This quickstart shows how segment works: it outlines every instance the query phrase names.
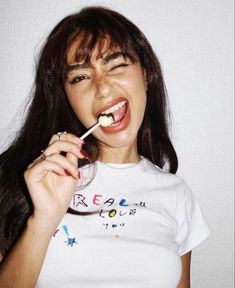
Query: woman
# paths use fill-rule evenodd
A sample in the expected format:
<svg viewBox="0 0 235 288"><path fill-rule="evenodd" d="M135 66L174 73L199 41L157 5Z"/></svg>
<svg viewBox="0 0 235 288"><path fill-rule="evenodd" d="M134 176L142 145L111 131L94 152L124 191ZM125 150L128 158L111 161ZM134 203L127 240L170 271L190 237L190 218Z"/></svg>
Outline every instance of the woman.
<svg viewBox="0 0 235 288"><path fill-rule="evenodd" d="M122 15L102 7L88 7L76 14L66 17L51 32L40 55L35 82L35 90L25 123L16 139L0 157L1 205L1 246L0 287L7 287L186 287L190 287L190 264L191 250L208 236L209 230L194 196L182 179L175 175L178 166L176 154L169 137L165 87L159 62L148 41L140 30ZM100 116L111 117L112 124L107 127L99 126L83 141L81 135L96 123Z"/></svg>

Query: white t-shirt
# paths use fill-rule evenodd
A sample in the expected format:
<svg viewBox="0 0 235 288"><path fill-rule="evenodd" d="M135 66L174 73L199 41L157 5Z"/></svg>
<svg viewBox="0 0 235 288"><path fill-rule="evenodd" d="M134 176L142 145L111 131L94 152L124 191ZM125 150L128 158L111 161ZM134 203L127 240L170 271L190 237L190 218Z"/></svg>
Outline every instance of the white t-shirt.
<svg viewBox="0 0 235 288"><path fill-rule="evenodd" d="M172 288L177 287L181 276L181 261L180 256L191 250L207 237L210 230L199 207L197 200L183 180L177 176L163 171L143 157L139 163L122 164L96 163L95 177L90 184L81 189L86 180L90 178L91 168L81 168L81 180L71 202L70 207L79 212L80 215L66 214L52 237L36 288L42 288Z"/></svg>

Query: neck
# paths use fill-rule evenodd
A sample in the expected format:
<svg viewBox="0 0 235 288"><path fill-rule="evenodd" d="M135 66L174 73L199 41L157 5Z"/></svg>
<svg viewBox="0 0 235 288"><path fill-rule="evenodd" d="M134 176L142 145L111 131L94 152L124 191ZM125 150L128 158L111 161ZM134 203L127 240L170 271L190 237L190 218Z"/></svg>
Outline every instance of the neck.
<svg viewBox="0 0 235 288"><path fill-rule="evenodd" d="M99 159L100 161L108 163L138 163L140 160L141 159L139 154L138 153L137 149L137 145L134 145L126 147L109 147L101 145L101 153Z"/></svg>

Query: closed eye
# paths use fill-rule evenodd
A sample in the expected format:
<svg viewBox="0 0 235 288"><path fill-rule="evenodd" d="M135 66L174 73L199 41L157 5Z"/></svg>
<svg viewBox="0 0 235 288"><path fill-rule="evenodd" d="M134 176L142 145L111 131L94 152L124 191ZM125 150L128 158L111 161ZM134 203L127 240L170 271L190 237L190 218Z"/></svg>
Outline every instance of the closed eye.
<svg viewBox="0 0 235 288"><path fill-rule="evenodd" d="M116 65L109 70L112 71L116 69L122 67L126 67L130 65L126 63L122 63L118 65Z"/></svg>

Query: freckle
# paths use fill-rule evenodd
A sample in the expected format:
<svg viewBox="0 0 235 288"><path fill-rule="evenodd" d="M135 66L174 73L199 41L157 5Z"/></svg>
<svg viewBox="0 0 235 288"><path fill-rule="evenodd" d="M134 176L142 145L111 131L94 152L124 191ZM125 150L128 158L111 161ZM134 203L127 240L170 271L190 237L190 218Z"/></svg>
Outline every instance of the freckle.
<svg viewBox="0 0 235 288"><path fill-rule="evenodd" d="M119 238L119 237L116 233L115 238Z"/></svg>

